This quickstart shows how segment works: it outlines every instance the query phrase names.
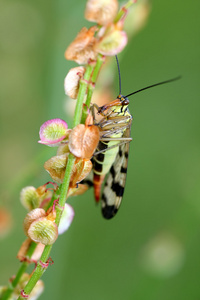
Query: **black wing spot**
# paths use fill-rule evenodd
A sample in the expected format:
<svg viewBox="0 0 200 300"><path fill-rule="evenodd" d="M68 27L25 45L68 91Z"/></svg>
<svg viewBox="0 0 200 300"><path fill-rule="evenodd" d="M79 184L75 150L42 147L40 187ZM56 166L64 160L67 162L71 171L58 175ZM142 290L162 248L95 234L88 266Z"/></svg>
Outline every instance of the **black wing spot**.
<svg viewBox="0 0 200 300"><path fill-rule="evenodd" d="M119 184L120 183L114 182L113 181L111 188L115 193L117 197L122 197L124 192L124 187Z"/></svg>
<svg viewBox="0 0 200 300"><path fill-rule="evenodd" d="M110 170L110 174L111 173L113 178L115 178L116 174L115 170L113 166L113 164Z"/></svg>
<svg viewBox="0 0 200 300"><path fill-rule="evenodd" d="M116 214L118 210L118 209L115 208L115 206L105 206L107 207L102 208L102 214L105 219L109 219L113 218Z"/></svg>
<svg viewBox="0 0 200 300"><path fill-rule="evenodd" d="M121 149L119 147L119 152L118 153L121 158L123 154L123 153Z"/></svg>
<svg viewBox="0 0 200 300"><path fill-rule="evenodd" d="M127 152L124 153L126 159L128 159L128 157L129 153Z"/></svg>
<svg viewBox="0 0 200 300"><path fill-rule="evenodd" d="M127 172L127 168L126 168L122 166L120 172L126 174Z"/></svg>

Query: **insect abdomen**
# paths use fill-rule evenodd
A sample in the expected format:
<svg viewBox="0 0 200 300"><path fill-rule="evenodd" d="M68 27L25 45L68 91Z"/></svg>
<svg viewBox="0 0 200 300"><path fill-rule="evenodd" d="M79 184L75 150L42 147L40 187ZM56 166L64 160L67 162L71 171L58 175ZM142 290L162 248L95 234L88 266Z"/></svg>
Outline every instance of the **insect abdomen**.
<svg viewBox="0 0 200 300"><path fill-rule="evenodd" d="M99 202L100 198L101 190L101 186L106 174L109 172L112 165L116 158L117 152L118 154L119 147L115 146L113 149L107 150L104 152L99 153L98 155L94 156L93 161L94 182L94 188L95 198L96 202ZM104 149L109 148L119 143L117 141L101 142L100 140L97 151L100 149Z"/></svg>

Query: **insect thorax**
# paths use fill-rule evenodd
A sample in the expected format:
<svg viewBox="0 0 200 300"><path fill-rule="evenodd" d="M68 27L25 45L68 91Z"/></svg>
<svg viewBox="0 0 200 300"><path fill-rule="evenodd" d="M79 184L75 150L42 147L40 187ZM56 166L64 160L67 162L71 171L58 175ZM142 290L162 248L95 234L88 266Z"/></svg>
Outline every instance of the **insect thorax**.
<svg viewBox="0 0 200 300"><path fill-rule="evenodd" d="M128 104L126 105L116 105L109 107L106 111L106 113L102 113L102 119L96 124L99 128L100 132L100 141L97 148L96 152L103 151L95 156L94 157L94 173L101 175L104 175L109 172L111 166L115 160L117 154L119 150L119 144L127 128L130 127L132 117L128 109ZM123 103L123 100L129 100L121 96L120 94L117 98Z"/></svg>

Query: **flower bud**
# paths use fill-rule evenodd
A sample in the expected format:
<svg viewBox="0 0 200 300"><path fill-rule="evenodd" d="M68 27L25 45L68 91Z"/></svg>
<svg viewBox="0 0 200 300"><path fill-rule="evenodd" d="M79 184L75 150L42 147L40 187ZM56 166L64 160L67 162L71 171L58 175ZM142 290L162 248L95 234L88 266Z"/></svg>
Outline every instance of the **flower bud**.
<svg viewBox="0 0 200 300"><path fill-rule="evenodd" d="M39 207L41 200L40 202L40 198L35 187L31 186L27 186L21 190L20 196L20 200L22 204L27 210L31 210L35 208Z"/></svg>
<svg viewBox="0 0 200 300"><path fill-rule="evenodd" d="M105 25L113 21L117 13L118 9L118 1L116 0L88 0L86 6L85 14L85 18L89 21L97 22L97 23L101 25Z"/></svg>
<svg viewBox="0 0 200 300"><path fill-rule="evenodd" d="M85 70L85 68L81 66L74 68L70 69L70 70L65 78L64 82L64 86L65 94L69 96L70 98L75 99L77 98L79 89L79 82L81 78L83 78Z"/></svg>

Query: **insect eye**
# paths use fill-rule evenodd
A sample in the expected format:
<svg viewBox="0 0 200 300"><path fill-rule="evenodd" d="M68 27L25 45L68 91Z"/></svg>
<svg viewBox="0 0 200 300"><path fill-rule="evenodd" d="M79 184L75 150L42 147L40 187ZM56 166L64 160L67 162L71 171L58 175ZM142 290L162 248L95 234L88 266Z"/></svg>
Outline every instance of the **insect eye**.
<svg viewBox="0 0 200 300"><path fill-rule="evenodd" d="M128 99L124 99L122 103L123 106L128 105L129 105L129 100Z"/></svg>

